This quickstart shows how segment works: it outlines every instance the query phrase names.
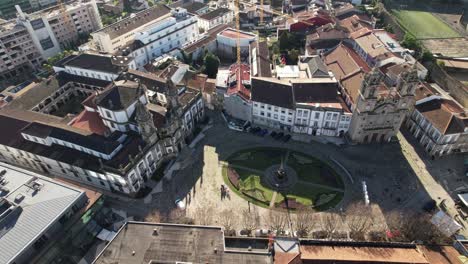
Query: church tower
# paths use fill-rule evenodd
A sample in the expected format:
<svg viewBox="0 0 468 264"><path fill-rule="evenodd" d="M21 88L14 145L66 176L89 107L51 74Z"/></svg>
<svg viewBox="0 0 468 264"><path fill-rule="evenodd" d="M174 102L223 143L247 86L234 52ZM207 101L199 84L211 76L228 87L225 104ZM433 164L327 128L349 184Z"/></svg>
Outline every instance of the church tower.
<svg viewBox="0 0 468 264"><path fill-rule="evenodd" d="M405 71L401 73L398 77L397 81L396 88L398 92L401 96L414 96L414 93L419 81L416 63L412 67L409 71Z"/></svg>
<svg viewBox="0 0 468 264"><path fill-rule="evenodd" d="M135 119L138 125L141 134L144 141L151 145L157 142L158 140L157 130L154 124L152 115L147 108L139 99L144 92L144 88L142 86L140 82L139 85L137 95L137 101L135 109L136 113Z"/></svg>

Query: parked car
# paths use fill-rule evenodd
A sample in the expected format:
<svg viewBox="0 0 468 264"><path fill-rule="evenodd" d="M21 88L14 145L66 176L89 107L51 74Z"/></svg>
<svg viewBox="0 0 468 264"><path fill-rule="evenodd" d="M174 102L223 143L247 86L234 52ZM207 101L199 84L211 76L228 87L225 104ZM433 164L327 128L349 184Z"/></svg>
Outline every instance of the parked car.
<svg viewBox="0 0 468 264"><path fill-rule="evenodd" d="M255 134L260 131L260 128L258 127L254 127L250 129L250 132L254 134Z"/></svg>
<svg viewBox="0 0 468 264"><path fill-rule="evenodd" d="M268 134L268 130L266 129L261 130L258 134L259 136L263 137Z"/></svg>
<svg viewBox="0 0 468 264"><path fill-rule="evenodd" d="M286 143L287 142L291 139L291 135L288 134L284 136L282 140L282 141Z"/></svg>
<svg viewBox="0 0 468 264"><path fill-rule="evenodd" d="M283 134L285 133L281 132L276 135L275 139L279 140L280 139L285 135Z"/></svg>
<svg viewBox="0 0 468 264"><path fill-rule="evenodd" d="M255 231L255 236L258 237L268 237L268 236L270 232L269 230L265 229L258 229L256 230Z"/></svg>
<svg viewBox="0 0 468 264"><path fill-rule="evenodd" d="M277 134L275 131L272 131L270 134L270 136L274 138Z"/></svg>

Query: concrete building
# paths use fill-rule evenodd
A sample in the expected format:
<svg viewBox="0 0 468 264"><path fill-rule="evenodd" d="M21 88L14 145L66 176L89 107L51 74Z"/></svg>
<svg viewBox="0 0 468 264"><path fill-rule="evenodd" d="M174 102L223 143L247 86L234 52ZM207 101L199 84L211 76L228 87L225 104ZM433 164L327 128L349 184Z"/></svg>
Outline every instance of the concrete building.
<svg viewBox="0 0 468 264"><path fill-rule="evenodd" d="M12 77L20 75L24 72L33 71L41 67L44 59L33 41L33 39L25 27L17 24L11 21L0 24L0 79L7 80Z"/></svg>
<svg viewBox="0 0 468 264"><path fill-rule="evenodd" d="M104 249L94 261L94 264L118 263L122 264L145 263L213 263L236 264L240 263L247 264L269 264L273 262L272 257L268 250L268 239L256 239L250 242L248 238L230 238L224 237L223 228L219 227L153 223L135 222L127 222L119 231L115 237ZM250 244L255 241L255 246L250 249L243 245ZM123 247L120 245L128 245Z"/></svg>
<svg viewBox="0 0 468 264"><path fill-rule="evenodd" d="M68 224L71 218L87 205L88 199L84 191L35 173L2 163L0 163L0 227L2 231L0 235L0 263L10 263L23 264L30 263L31 259L46 248L47 244L56 239L58 234Z"/></svg>
<svg viewBox="0 0 468 264"><path fill-rule="evenodd" d="M77 41L82 36L99 29L102 25L98 9L94 1L88 2L78 2L65 5L65 13L60 7L56 6L30 14L26 14L17 6L19 15L17 23L24 26L28 31L36 47L44 59L46 59L57 54L64 48Z"/></svg>
<svg viewBox="0 0 468 264"><path fill-rule="evenodd" d="M233 21L234 17L234 12L231 10L227 8L219 8L201 15L198 18L198 26L200 30L206 31L218 25L223 24L229 24Z"/></svg>
<svg viewBox="0 0 468 264"><path fill-rule="evenodd" d="M249 47L251 43L257 40L257 35L248 32L240 31L239 33L234 29L228 28L217 34L217 41L218 45L217 52L218 57L226 59L235 59L237 50L237 37L239 34L241 51L241 56L247 58L249 55Z"/></svg>
<svg viewBox="0 0 468 264"><path fill-rule="evenodd" d="M129 70L112 83L108 81L72 74L60 70L57 75L41 82L24 88L16 93L20 94L0 110L0 124L5 135L0 142L0 158L6 162L110 191L114 191L129 195L134 195L145 186L147 179L166 161L174 157L184 147L186 138L192 135L194 128L204 115L204 105L200 91L184 86L176 86L170 81L145 73ZM62 107L66 104L75 105L72 110Z"/></svg>

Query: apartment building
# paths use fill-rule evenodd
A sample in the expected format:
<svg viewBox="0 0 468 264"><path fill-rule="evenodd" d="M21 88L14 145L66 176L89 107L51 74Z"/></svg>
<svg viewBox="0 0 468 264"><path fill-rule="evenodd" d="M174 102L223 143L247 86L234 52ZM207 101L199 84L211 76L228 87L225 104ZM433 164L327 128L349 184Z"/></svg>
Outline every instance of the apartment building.
<svg viewBox="0 0 468 264"><path fill-rule="evenodd" d="M18 23L26 27L34 42L45 59L56 54L69 45L78 40L79 37L94 31L102 27L100 16L95 1L88 2L75 2L64 6L66 13L58 5L34 13L26 14L17 6L18 16Z"/></svg>
<svg viewBox="0 0 468 264"><path fill-rule="evenodd" d="M156 58L175 49L180 48L196 41L199 37L198 25L196 16L188 13L186 9L181 8L177 8L169 11L166 15L155 18L152 23L142 28L133 34L133 40L131 40L117 51L116 54L132 57L135 62L136 69L141 69L147 64Z"/></svg>
<svg viewBox="0 0 468 264"><path fill-rule="evenodd" d="M350 110L339 93L338 83L332 78L322 78L285 81L274 78L252 78L252 119L254 123L291 132L302 133L311 135L338 136L343 136L349 130L352 114Z"/></svg>
<svg viewBox="0 0 468 264"><path fill-rule="evenodd" d="M96 47L100 51L112 54L135 40L136 33L143 31L149 27L154 26L158 29L161 29L165 26L164 23L158 26L153 24L165 19L171 17L171 9L165 5L156 4L152 7L128 17L94 32L91 34Z"/></svg>
<svg viewBox="0 0 468 264"><path fill-rule="evenodd" d="M231 10L227 8L219 8L199 16L198 21L198 27L204 31L207 31L212 28L218 25L223 24L228 24L232 22L234 18L234 12Z"/></svg>
<svg viewBox="0 0 468 264"><path fill-rule="evenodd" d="M3 80L20 75L26 71L32 71L39 68L44 60L35 45L31 36L25 27L17 24L11 21L1 24L0 25L0 79Z"/></svg>

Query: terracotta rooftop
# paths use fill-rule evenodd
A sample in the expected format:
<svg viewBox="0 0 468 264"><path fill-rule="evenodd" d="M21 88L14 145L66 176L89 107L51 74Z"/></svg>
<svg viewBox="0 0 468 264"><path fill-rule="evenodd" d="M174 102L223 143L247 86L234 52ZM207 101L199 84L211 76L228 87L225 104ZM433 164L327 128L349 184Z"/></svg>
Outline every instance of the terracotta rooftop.
<svg viewBox="0 0 468 264"><path fill-rule="evenodd" d="M85 110L84 110L74 119L72 124L70 125L73 127L80 129L86 130L88 131L102 136L106 134L109 130L104 124L101 118L97 112L92 112Z"/></svg>
<svg viewBox="0 0 468 264"><path fill-rule="evenodd" d="M230 72L230 75L234 76L235 74L236 81L237 79L236 84L228 88L227 93L228 95L237 94L246 100L250 100L251 96L251 91L244 86L243 82L246 81L250 80L250 68L249 66L245 64L241 64L240 70L239 72L239 68L238 64L234 64L229 67Z"/></svg>
<svg viewBox="0 0 468 264"><path fill-rule="evenodd" d="M245 32L240 31L240 32L234 29L228 28L219 34L225 37L234 39L238 37L241 38L248 39L255 38L255 35Z"/></svg>
<svg viewBox="0 0 468 264"><path fill-rule="evenodd" d="M359 30L363 28L364 28L372 30L372 26L365 22L361 20L361 18L357 15L353 15L353 16L343 19L338 22L340 26L344 28L349 32L351 33Z"/></svg>
<svg viewBox="0 0 468 264"><path fill-rule="evenodd" d="M418 251L415 245L399 246L382 246L371 244L367 245L358 243L342 243L325 242L308 245L300 245L301 254L301 258L304 264L313 263L319 263L330 264L332 263L341 264L359 263L374 264L429 264L425 257Z"/></svg>
<svg viewBox="0 0 468 264"><path fill-rule="evenodd" d="M394 56L377 37L373 34L368 34L366 35L365 35L355 39L356 43L370 56L374 58L381 58L390 57Z"/></svg>
<svg viewBox="0 0 468 264"><path fill-rule="evenodd" d="M454 247L450 246L433 246L427 245L429 246L421 246L423 245L419 246L418 247L429 261L430 264L462 264L460 257L459 259L460 254Z"/></svg>
<svg viewBox="0 0 468 264"><path fill-rule="evenodd" d="M418 104L414 107L441 133L445 135L446 134L452 134L459 133L463 132L466 126L466 122L467 118L465 114L463 109L454 102L450 100L444 99L434 99L432 100Z"/></svg>
<svg viewBox="0 0 468 264"><path fill-rule="evenodd" d="M364 77L364 74L370 71L369 67L353 49L342 43L337 47L333 50L328 53L324 55L324 61L330 71L332 71L335 77L342 85L346 90L354 102L358 95L362 81Z"/></svg>
<svg viewBox="0 0 468 264"><path fill-rule="evenodd" d="M430 86L430 84L424 82L419 84L415 91L415 100L418 101L422 99L426 98L433 95L439 95L439 94L435 89Z"/></svg>

